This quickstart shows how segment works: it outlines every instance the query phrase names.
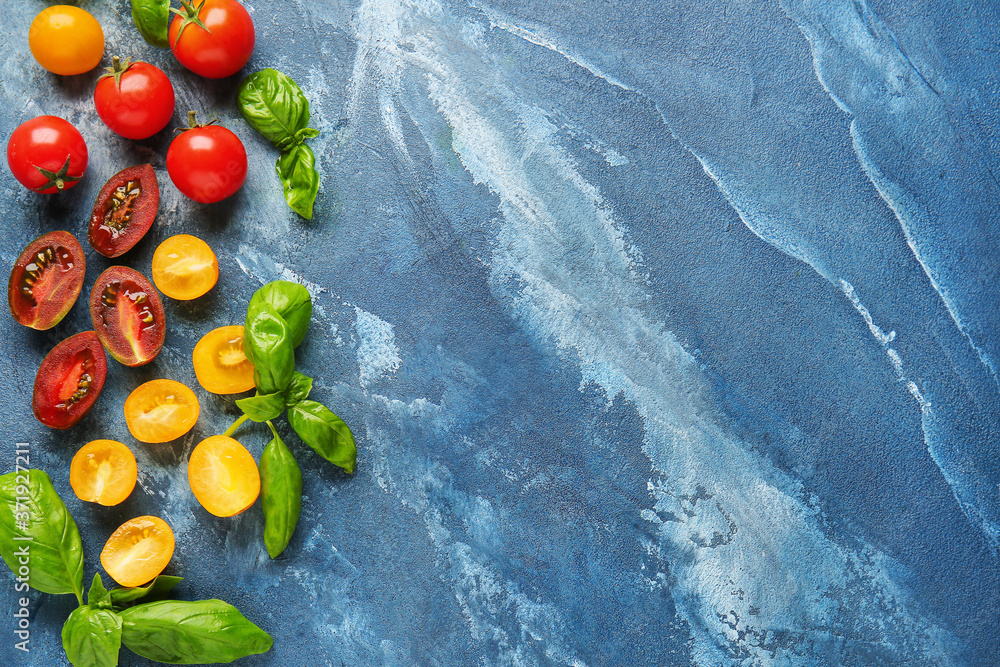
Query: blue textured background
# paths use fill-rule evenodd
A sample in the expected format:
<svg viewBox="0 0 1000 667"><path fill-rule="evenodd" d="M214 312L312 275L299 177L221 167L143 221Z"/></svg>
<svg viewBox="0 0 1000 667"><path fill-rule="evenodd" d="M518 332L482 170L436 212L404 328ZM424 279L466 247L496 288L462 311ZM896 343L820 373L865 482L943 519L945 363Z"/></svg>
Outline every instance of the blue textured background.
<svg viewBox="0 0 1000 667"><path fill-rule="evenodd" d="M246 71L275 66L299 81L312 103L321 191L311 223L286 209L272 167L276 152L240 119L233 102L239 80L203 81L139 39L123 2L80 2L102 22L111 54L143 58L165 69L178 93L177 126L191 108L232 128L247 145L252 169L244 189L227 202L205 207L184 199L168 181L163 161L172 131L135 143L112 136L92 111L95 72L65 79L44 72L27 54L27 26L43 2L7 6L2 46L3 135L38 113L62 115L82 130L91 151L87 178L69 193L49 198L27 192L2 170L0 258L9 267L29 238L63 228L83 238L91 202L107 177L125 166L149 160L157 170L163 194L157 224L124 262L146 273L158 242L182 231L203 237L219 255L222 277L212 293L192 303L166 302L170 328L162 355L140 370L111 364L109 382L93 412L73 430L54 433L35 423L29 405L35 369L54 343L90 325L83 302L52 332L32 332L0 317L4 471L14 465L13 443L30 441L32 463L47 470L82 528L89 582L108 534L132 515L158 513L174 527L178 546L167 572L183 576L178 598L225 598L276 638L272 652L240 661L246 665L678 665L996 665L998 661L1000 502L998 172L1000 96L995 3L828 0L736 1L248 0L259 42ZM201 438L223 431L237 415L231 398L212 397L196 386L189 353L204 331L240 320L255 287L278 277L302 281L315 295L315 317L298 366L317 379L315 394L350 424L360 447L357 473L349 479L289 436L305 474L303 514L288 551L272 563L262 546L260 504L233 520L209 517L186 487L185 457ZM124 398L139 383L161 376L195 386L203 408L196 429L176 443L150 447L130 440L121 415ZM68 464L77 448L98 436L124 440L137 452L141 482L127 503L110 510L80 503L68 486ZM72 598L32 594L31 654L13 651L13 579L0 592L0 663L64 665L59 634ZM265 442L265 428L243 428L238 437L257 456ZM90 252L85 291L109 261ZM121 665L148 664L124 649Z"/></svg>

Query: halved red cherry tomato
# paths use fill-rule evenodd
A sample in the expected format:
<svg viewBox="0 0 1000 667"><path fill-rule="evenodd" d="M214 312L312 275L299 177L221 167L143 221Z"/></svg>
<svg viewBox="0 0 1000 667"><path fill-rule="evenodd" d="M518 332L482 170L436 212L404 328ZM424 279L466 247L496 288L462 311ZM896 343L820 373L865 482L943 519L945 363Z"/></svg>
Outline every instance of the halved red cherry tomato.
<svg viewBox="0 0 1000 667"><path fill-rule="evenodd" d="M222 78L236 73L247 63L254 49L255 36L253 23L249 14L244 7L235 0L181 0L181 9L173 19L168 32L168 40L172 51L179 62L195 73L208 78Z"/></svg>
<svg viewBox="0 0 1000 667"><path fill-rule="evenodd" d="M260 490L259 470L253 457L240 442L230 437L222 435L214 435L203 440L191 453L188 466L188 475L190 487L197 500L211 514L221 517L230 517L245 511L256 501Z"/></svg>
<svg viewBox="0 0 1000 667"><path fill-rule="evenodd" d="M144 383L131 392L124 404L124 413L128 430L137 440L147 443L163 443L179 438L190 430L196 422L200 412L200 407L197 397L185 384L169 379L159 379Z"/></svg>
<svg viewBox="0 0 1000 667"><path fill-rule="evenodd" d="M196 237L185 234L180 234L168 238L158 246L152 258L151 273L154 283L161 292L171 298L179 300L191 300L204 295L216 284L219 274L217 258L207 243Z"/></svg>
<svg viewBox="0 0 1000 667"><path fill-rule="evenodd" d="M84 9L63 4L51 6L38 13L30 25L28 36L29 48L35 58L45 69L60 75L74 75L89 71L98 65L102 57L105 43L103 30L95 17Z"/></svg>
<svg viewBox="0 0 1000 667"><path fill-rule="evenodd" d="M72 336L58 344L43 360L36 375L32 401L33 412L40 422L53 428L66 429L76 424L91 408L101 392L106 378L107 364L104 350L94 331L87 331Z"/></svg>
<svg viewBox="0 0 1000 667"><path fill-rule="evenodd" d="M85 257L81 245L71 233L64 231L55 231L42 235L33 241L24 249L13 267L8 284L8 301L13 318L23 325L39 330L49 329L62 320L74 304L82 288L85 272Z"/></svg>
<svg viewBox="0 0 1000 667"><path fill-rule="evenodd" d="M175 546L175 537L173 531L165 521L155 516L140 516L125 522L110 536L100 556L101 563L108 575L123 587L134 587L147 583L160 574L170 562Z"/></svg>
<svg viewBox="0 0 1000 667"><path fill-rule="evenodd" d="M158 67L142 61L132 62L127 60L123 63L118 56L114 56L112 65L98 81L94 94L95 107L99 116L110 129L121 136L131 139L145 139L165 128L172 118L175 105L174 90L167 76Z"/></svg>
<svg viewBox="0 0 1000 667"><path fill-rule="evenodd" d="M76 495L82 500L106 506L113 506L122 502L131 494L137 481L137 465L136 460L130 449L123 443L105 439L90 441L80 449L72 460L70 467L70 483Z"/></svg>
<svg viewBox="0 0 1000 667"><path fill-rule="evenodd" d="M168 149L166 163L169 176L177 188L188 197L201 203L212 203L220 201L232 195L242 187L247 174L247 154L241 141L232 131L217 125L196 123L193 111L189 115L190 128L180 133L173 141Z"/></svg>
<svg viewBox="0 0 1000 667"><path fill-rule="evenodd" d="M7 147L7 161L13 175L24 186L41 194L50 194L71 188L83 177L88 161L87 146L80 132L69 122L59 117L46 115L36 117L18 126L10 136Z"/></svg>
<svg viewBox="0 0 1000 667"><path fill-rule="evenodd" d="M159 201L159 188L155 173L151 165L145 164L124 169L111 177L99 193L91 215L88 234L88 240L95 250L108 257L118 257L134 247L150 228L156 215Z"/></svg>
<svg viewBox="0 0 1000 667"><path fill-rule="evenodd" d="M200 339L193 350L193 365L198 382L207 391L217 394L229 394L248 391L254 388L254 366L247 358L243 350L243 325L230 325L214 329Z"/></svg>
<svg viewBox="0 0 1000 667"><path fill-rule="evenodd" d="M126 366L138 366L148 363L158 354L164 343L166 331L165 314L159 295L147 278L133 269L122 266L112 266L105 270L98 278L93 287L90 298L90 313L95 332L112 357Z"/></svg>

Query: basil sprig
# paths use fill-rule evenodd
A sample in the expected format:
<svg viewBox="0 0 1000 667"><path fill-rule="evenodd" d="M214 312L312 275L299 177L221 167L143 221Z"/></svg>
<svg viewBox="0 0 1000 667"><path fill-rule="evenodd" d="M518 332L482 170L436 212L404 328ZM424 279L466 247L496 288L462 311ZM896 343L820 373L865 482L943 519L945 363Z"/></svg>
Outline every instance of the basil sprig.
<svg viewBox="0 0 1000 667"><path fill-rule="evenodd" d="M306 219L312 219L313 206L319 190L319 176L315 168L315 155L303 141L319 135L319 131L308 126L310 120L309 103L300 87L288 76L274 69L267 68L249 75L241 84L238 93L238 105L246 121L272 143L280 152L275 169L282 183L285 199L290 208Z"/></svg>
<svg viewBox="0 0 1000 667"><path fill-rule="evenodd" d="M169 46L168 37L168 30L170 19L170 0L131 0L131 11L133 22L146 42L156 47L165 48Z"/></svg>
<svg viewBox="0 0 1000 667"><path fill-rule="evenodd" d="M0 555L19 581L45 593L58 594L75 594L79 602L83 602L83 548L77 525L53 486L49 476L43 470L20 470L0 476Z"/></svg>

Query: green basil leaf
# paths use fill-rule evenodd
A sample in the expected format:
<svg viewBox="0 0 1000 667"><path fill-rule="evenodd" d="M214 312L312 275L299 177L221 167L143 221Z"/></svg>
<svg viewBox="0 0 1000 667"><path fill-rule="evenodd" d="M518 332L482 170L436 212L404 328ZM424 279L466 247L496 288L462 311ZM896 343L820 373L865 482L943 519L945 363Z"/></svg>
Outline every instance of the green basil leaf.
<svg viewBox="0 0 1000 667"><path fill-rule="evenodd" d="M315 168L315 155L310 147L301 143L282 151L276 162L275 169L282 183L284 196L289 207L305 219L312 219L313 211L313 206L318 194L320 178Z"/></svg>
<svg viewBox="0 0 1000 667"><path fill-rule="evenodd" d="M107 608L111 607L110 593L105 588L99 573L95 573L95 575L87 595L87 605L93 608Z"/></svg>
<svg viewBox="0 0 1000 667"><path fill-rule="evenodd" d="M356 446L352 433L346 424L330 410L316 401L304 400L289 408L289 422L299 437L325 459L342 468L349 473L353 473L357 455Z"/></svg>
<svg viewBox="0 0 1000 667"><path fill-rule="evenodd" d="M262 394L258 393L254 396L237 400L236 404L253 422L264 422L280 416L285 411L285 395L281 392L269 394Z"/></svg>
<svg viewBox="0 0 1000 667"><path fill-rule="evenodd" d="M146 42L154 46L164 48L169 47L168 36L168 27L170 19L170 0L131 0L131 10L133 22Z"/></svg>
<svg viewBox="0 0 1000 667"><path fill-rule="evenodd" d="M241 113L250 125L269 140L280 150L286 150L297 142L301 142L301 131L307 128L310 118L309 103L301 89L290 77L274 69L268 68L251 74L242 82L238 91L238 102Z"/></svg>
<svg viewBox="0 0 1000 667"><path fill-rule="evenodd" d="M137 601L149 602L163 599L176 585L182 581L182 577L166 575L159 575L151 582L145 586L126 588L116 588L109 591L109 597L112 604L119 608Z"/></svg>
<svg viewBox="0 0 1000 667"><path fill-rule="evenodd" d="M293 375L291 383L288 388L285 395L285 401L286 407L290 407L307 398L311 390L313 382L312 378L300 372L296 371Z"/></svg>
<svg viewBox="0 0 1000 667"><path fill-rule="evenodd" d="M96 609L89 606L80 606L71 613L63 625L61 636L64 650L69 661L76 667L114 667L118 665L119 652L122 641L122 618L111 609Z"/></svg>
<svg viewBox="0 0 1000 667"><path fill-rule="evenodd" d="M28 470L0 475L0 556L19 580L40 591L53 594L75 594L82 605L83 599L83 550L78 528L45 472L40 470Z"/></svg>
<svg viewBox="0 0 1000 667"><path fill-rule="evenodd" d="M260 470L262 506L265 523L264 532L264 541L270 558L275 558L286 548L294 532L301 511L302 477L300 469L293 455L272 427L274 438L264 449L260 459L259 472Z"/></svg>
<svg viewBox="0 0 1000 667"><path fill-rule="evenodd" d="M262 394L282 393L290 384L294 370L294 349L289 326L284 319L269 303L262 301L252 302L248 309L244 331L243 344L245 354L254 366L254 379L258 392Z"/></svg>
<svg viewBox="0 0 1000 667"><path fill-rule="evenodd" d="M186 601L163 600L134 606L119 612L122 619L122 643L137 654L155 661L178 664L227 663L239 658L268 651L274 642L270 635L248 620L234 607L220 600Z"/></svg>
<svg viewBox="0 0 1000 667"><path fill-rule="evenodd" d="M297 347L304 339L310 322L312 311L311 295L303 285L294 282L283 280L277 280L266 284L257 290L250 301L250 307L259 302L266 302L272 306L290 327L293 346Z"/></svg>

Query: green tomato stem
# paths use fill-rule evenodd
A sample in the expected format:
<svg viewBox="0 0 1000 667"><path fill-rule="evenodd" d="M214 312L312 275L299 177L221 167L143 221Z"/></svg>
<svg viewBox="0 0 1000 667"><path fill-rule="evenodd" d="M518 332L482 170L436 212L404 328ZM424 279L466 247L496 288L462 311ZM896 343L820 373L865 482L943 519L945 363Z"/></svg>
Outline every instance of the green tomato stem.
<svg viewBox="0 0 1000 667"><path fill-rule="evenodd" d="M231 437L234 432L245 422L249 419L248 415L244 414L239 418L225 431L223 435L227 437Z"/></svg>

